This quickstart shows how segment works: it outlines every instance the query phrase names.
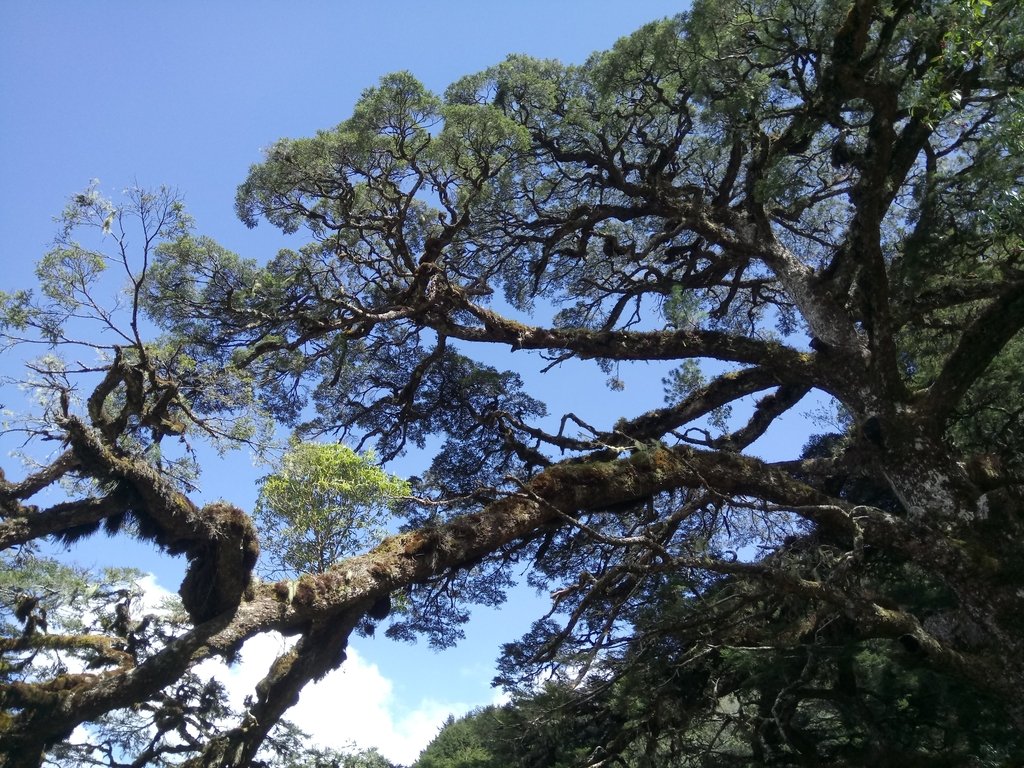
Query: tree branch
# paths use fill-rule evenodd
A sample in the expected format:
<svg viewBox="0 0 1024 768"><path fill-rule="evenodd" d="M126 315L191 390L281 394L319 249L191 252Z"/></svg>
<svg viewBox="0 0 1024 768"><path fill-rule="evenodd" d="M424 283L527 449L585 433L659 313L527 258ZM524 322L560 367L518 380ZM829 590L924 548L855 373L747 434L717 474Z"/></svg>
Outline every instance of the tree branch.
<svg viewBox="0 0 1024 768"><path fill-rule="evenodd" d="M938 426L943 427L972 384L982 376L988 366L1004 347L1024 326L1024 282L1016 282L1007 286L1000 296L991 302L963 332L955 349L947 358L939 375L928 389L924 407Z"/></svg>

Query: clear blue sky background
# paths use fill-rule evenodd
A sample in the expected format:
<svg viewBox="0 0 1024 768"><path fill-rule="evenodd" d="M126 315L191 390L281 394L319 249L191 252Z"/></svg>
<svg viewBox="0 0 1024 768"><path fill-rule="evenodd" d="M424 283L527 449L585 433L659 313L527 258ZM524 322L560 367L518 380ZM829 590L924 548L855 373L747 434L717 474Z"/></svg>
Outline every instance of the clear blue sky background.
<svg viewBox="0 0 1024 768"><path fill-rule="evenodd" d="M135 182L144 187L165 184L181 191L200 231L247 257L264 258L282 245L298 246L265 224L250 232L233 217L234 190L263 149L280 137L309 135L347 117L360 92L387 72L407 68L438 92L458 76L482 69L515 52L576 63L644 23L680 11L683 3L670 0L523 0L501 4L482 0L399 0L378 4L346 2L60 2L0 2L0 271L0 290L32 286L32 268L54 234L52 219L69 196L97 177L108 196ZM378 640L357 645L394 684L396 706L412 706L429 694L454 703L489 702L490 667L500 644L528 627L527 599L496 613L482 613L465 644L443 655ZM245 457L237 457L205 480L204 493L250 507L258 473ZM660 372L638 372L623 393L614 393L613 417L660 406ZM90 555L139 557L173 589L171 573L149 549L134 550L108 540L95 543ZM579 409L578 391L564 375L537 394ZM522 356L507 363L511 367L528 360Z"/></svg>

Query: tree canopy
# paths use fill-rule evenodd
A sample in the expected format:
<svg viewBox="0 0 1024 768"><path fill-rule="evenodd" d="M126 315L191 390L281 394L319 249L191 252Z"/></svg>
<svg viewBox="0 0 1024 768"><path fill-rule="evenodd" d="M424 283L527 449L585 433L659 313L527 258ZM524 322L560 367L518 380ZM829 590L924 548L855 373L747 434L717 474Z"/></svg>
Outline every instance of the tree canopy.
<svg viewBox="0 0 1024 768"><path fill-rule="evenodd" d="M339 443L295 443L282 458L280 471L263 479L254 515L268 571L273 575L299 575L303 573L324 573L346 556L371 548L383 539L399 498L410 494L409 484L384 473L375 463L372 451L362 456Z"/></svg>
<svg viewBox="0 0 1024 768"><path fill-rule="evenodd" d="M723 0L644 27L578 67L517 56L432 94L408 72L384 77L336 128L274 144L237 190L240 220L293 232L297 246L263 259L240 257L198 233L173 192L133 190L115 202L92 187L69 200L54 247L39 264L39 290L0 294L5 342L44 345L24 378L37 409L6 426L40 449L32 466L0 476L0 542L11 569L26 568L42 538L73 543L97 531L141 537L188 561L178 606L167 614L110 596L124 574L93 579L96 608L84 622L55 621L45 580L0 583L0 759L15 767L58 759L76 727L93 763L246 766L266 756L302 686L342 664L350 635L385 621L388 636L452 645L473 602L495 604L521 573L551 596L551 611L502 653L498 680L519 697L538 765L924 764L945 751L956 764L1011 762L1024 750L1024 404L1020 384L1024 361L1024 200L1024 20L1017 0ZM192 499L200 442L266 450L281 427L318 452L303 463L328 481L326 492L299 478L299 453L271 474L255 516L227 501L198 506ZM578 388L618 386L617 369L650 360L670 365L664 399L592 424L575 413L552 413L519 373L583 360L596 369ZM273 630L295 638L236 714L192 674L205 658L233 659L247 639ZM811 393L836 405L835 426L814 428L780 460L763 460L751 446ZM294 522L312 509L337 537L309 553L277 535L261 542L268 511ZM436 451L428 470L405 487L335 440L388 462L414 448ZM552 736L530 707L560 714L579 740L538 751ZM376 540L369 511L381 504L400 517L390 536ZM144 738L112 735L111 721Z"/></svg>

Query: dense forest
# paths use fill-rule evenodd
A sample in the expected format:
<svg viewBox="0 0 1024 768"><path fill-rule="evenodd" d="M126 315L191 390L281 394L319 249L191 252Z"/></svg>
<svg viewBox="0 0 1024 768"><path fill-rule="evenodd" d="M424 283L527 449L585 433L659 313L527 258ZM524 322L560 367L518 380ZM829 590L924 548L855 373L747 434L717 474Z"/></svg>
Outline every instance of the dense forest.
<svg viewBox="0 0 1024 768"><path fill-rule="evenodd" d="M0 472L0 765L385 767L376 751L347 756L311 747L285 716L304 686L343 664L353 632L453 646L474 604L496 605L521 577L550 598L548 612L500 651L496 678L512 701L448 723L417 766L1006 766L1024 763L1024 259L1024 11L1016 0L703 0L678 17L645 26L578 66L516 55L433 94L407 71L384 77L337 127L272 145L236 192L240 221L290 233L294 248L239 256L198 231L173 191L133 189L113 200L94 186L70 197L34 286L0 292L1 343L33 354L18 385L32 403L3 426L34 460ZM522 374L586 361L577 394L622 386L620 371L652 360L670 367L663 398L594 420L551 410ZM43 540L74 546L94 535L142 538L187 564L177 600L149 605L134 571L85 569L44 555ZM254 508L193 501L208 446L249 450L273 460ZM205 659L235 660L247 640L272 631L293 638L237 712L198 668ZM834 415L765 460L757 443L813 397ZM434 451L425 473L400 479L388 463L416 450Z"/></svg>

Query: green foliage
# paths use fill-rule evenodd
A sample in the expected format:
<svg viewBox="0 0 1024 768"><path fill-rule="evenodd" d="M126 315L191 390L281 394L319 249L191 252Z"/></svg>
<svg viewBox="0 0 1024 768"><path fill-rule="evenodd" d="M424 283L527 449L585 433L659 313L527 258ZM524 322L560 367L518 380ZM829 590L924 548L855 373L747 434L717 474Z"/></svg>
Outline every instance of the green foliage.
<svg viewBox="0 0 1024 768"><path fill-rule="evenodd" d="M351 753L345 754L336 759L339 768L398 768L384 757L376 748L371 748ZM318 764L307 762L303 768L318 768Z"/></svg>
<svg viewBox="0 0 1024 768"><path fill-rule="evenodd" d="M680 330L687 330L699 327L705 315L701 312L699 300L694 294L684 292L680 286L674 286L663 304L662 311L668 327Z"/></svg>
<svg viewBox="0 0 1024 768"><path fill-rule="evenodd" d="M30 291L24 290L18 290L13 292L0 291L0 330L6 332L10 330L19 331L26 329L29 323L31 312L31 303L32 295Z"/></svg>
<svg viewBox="0 0 1024 768"><path fill-rule="evenodd" d="M99 323L101 328L120 334L125 341L132 338L126 323L119 328L118 316L124 310L136 320L138 290L145 279L151 244L184 236L191 229L192 221L174 191L164 188L153 191L135 187L125 190L122 202L116 202L101 195L96 181L86 190L73 196L58 221L60 228L53 247L39 262L36 271L42 294L50 301L41 307L40 325L51 344L66 339L63 326L71 321ZM118 287L120 295L112 302L101 297L106 287L101 282L111 266L119 266L127 282ZM139 229L144 235L139 261L134 263L130 256L129 243Z"/></svg>
<svg viewBox="0 0 1024 768"><path fill-rule="evenodd" d="M276 574L322 573L346 556L365 551L383 538L403 496L410 494L409 483L383 472L371 451L360 455L342 444L329 443L293 442L276 472L263 478L254 516L263 541L264 570Z"/></svg>
<svg viewBox="0 0 1024 768"><path fill-rule="evenodd" d="M666 402L678 402L683 400L705 384L706 379L697 361L687 360L678 368L673 370L663 380Z"/></svg>
<svg viewBox="0 0 1024 768"><path fill-rule="evenodd" d="M261 756L265 762L260 763L268 768L400 768L389 761L375 748L360 750L355 749L337 750L329 748L320 748L309 743L309 735L291 723L285 722L275 732Z"/></svg>
<svg viewBox="0 0 1024 768"><path fill-rule="evenodd" d="M601 731L614 723L595 707L589 707L566 689L556 686L548 686L535 695L518 699L512 704L479 708L458 719L450 716L435 739L423 750L413 768L570 768L591 763L602 755L601 739L605 734Z"/></svg>
<svg viewBox="0 0 1024 768"><path fill-rule="evenodd" d="M0 619L3 636L12 636L25 631L31 618L36 625L42 619L41 631L45 631L48 621L54 621L53 631L57 630L57 616L66 621L77 622L78 618L69 614L68 607L78 601L87 599L96 593L97 588L84 570L60 563L52 559L39 557L28 551L15 554L5 552L0 557ZM3 670L10 670L19 665L4 659ZM71 627L80 630L81 625Z"/></svg>
<svg viewBox="0 0 1024 768"><path fill-rule="evenodd" d="M267 413L258 405L252 373L199 353L182 335L207 330L199 322L157 339L144 338L147 320L165 321L165 310L155 297L162 294L184 302L203 300L187 271L209 263L225 267L233 257L208 240L191 236L192 221L176 193L164 187L151 191L132 186L118 200L103 198L96 183L72 197L58 220L59 230L53 246L37 264L38 292L23 290L0 294L0 344L43 342L54 349L30 364L29 388L51 416L67 416L76 407L119 428L121 449L144 458L189 489L197 478L189 440L208 439L221 451L247 444L259 453L269 445L271 428ZM96 385L96 379L107 369L113 369L99 399L83 404L76 392ZM18 414L4 426L9 429L38 429L28 414ZM175 438L185 450L159 445L164 437ZM88 351L84 357L67 353L75 348Z"/></svg>
<svg viewBox="0 0 1024 768"><path fill-rule="evenodd" d="M601 758L629 768L662 765L695 767L809 764L888 764L894 759L912 765L976 765L998 766L1014 764L1024 753L1024 746L999 705L883 642L851 640L841 618L799 628L804 634L797 642L784 642L797 615L787 597L766 593L756 595L726 580L696 601L665 589L631 628L636 642L627 651L608 654L577 686L557 682L523 695L501 710L489 710L449 724L423 754L436 760L444 754L451 762L422 762L423 766L585 766ZM452 747L469 744L486 756L479 762L459 762L457 755L479 753ZM726 635L702 636L709 626L718 626ZM729 632L739 636L742 647L730 647ZM911 579L902 582L910 593L921 590Z"/></svg>
<svg viewBox="0 0 1024 768"><path fill-rule="evenodd" d="M499 755L495 754L495 722L496 710L492 707L477 710L458 719L450 715L440 732L422 752L411 768L495 768L511 764L502 762Z"/></svg>

